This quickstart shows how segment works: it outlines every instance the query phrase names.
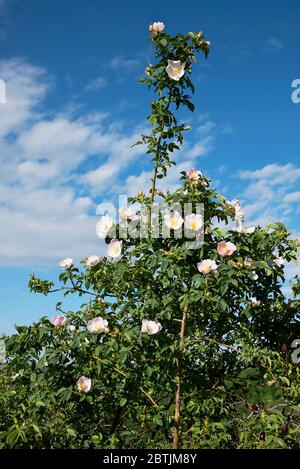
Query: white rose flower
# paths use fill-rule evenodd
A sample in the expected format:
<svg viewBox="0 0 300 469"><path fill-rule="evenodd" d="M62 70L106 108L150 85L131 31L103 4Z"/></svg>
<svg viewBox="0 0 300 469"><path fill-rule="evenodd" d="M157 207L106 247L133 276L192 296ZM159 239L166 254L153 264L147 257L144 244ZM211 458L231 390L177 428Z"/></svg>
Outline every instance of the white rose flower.
<svg viewBox="0 0 300 469"><path fill-rule="evenodd" d="M203 226L203 218L201 214L190 214L185 217L185 227L193 231L199 231Z"/></svg>
<svg viewBox="0 0 300 469"><path fill-rule="evenodd" d="M113 219L108 215L104 215L99 221L96 226L96 232L97 236L101 238L105 238L112 227L114 223Z"/></svg>
<svg viewBox="0 0 300 469"><path fill-rule="evenodd" d="M217 270L218 266L216 263L216 261L209 259L205 259L197 264L197 269L202 273L205 275L209 274L210 272L215 271Z"/></svg>
<svg viewBox="0 0 300 469"><path fill-rule="evenodd" d="M64 269L67 269L72 267L73 263L73 259L71 258L67 258L63 259L63 260L59 262L59 266Z"/></svg>
<svg viewBox="0 0 300 469"><path fill-rule="evenodd" d="M122 249L122 241L116 240L118 239L114 239L108 244L107 251L107 255L108 257L117 258L121 255Z"/></svg>
<svg viewBox="0 0 300 469"><path fill-rule="evenodd" d="M175 211L171 213L167 213L164 217L164 219L166 226L170 229L176 230L180 228L181 228L182 225L184 221L179 212L177 211Z"/></svg>
<svg viewBox="0 0 300 469"><path fill-rule="evenodd" d="M146 333L149 335L153 335L157 333L162 329L162 325L158 322L145 319L142 320L141 332Z"/></svg>
<svg viewBox="0 0 300 469"><path fill-rule="evenodd" d="M81 376L78 380L76 384L77 389L81 392L82 392L86 393L90 391L92 383L91 379L84 376Z"/></svg>
<svg viewBox="0 0 300 469"><path fill-rule="evenodd" d="M106 332L110 331L109 330L108 325L108 321L104 319L101 317L97 317L95 318L90 320L87 324L87 330L91 333L96 334Z"/></svg>
<svg viewBox="0 0 300 469"><path fill-rule="evenodd" d="M184 75L185 71L185 67L186 63L181 63L181 61L177 60L168 60L168 66L166 67L166 71L169 77L174 80L177 81L179 81L182 76Z"/></svg>

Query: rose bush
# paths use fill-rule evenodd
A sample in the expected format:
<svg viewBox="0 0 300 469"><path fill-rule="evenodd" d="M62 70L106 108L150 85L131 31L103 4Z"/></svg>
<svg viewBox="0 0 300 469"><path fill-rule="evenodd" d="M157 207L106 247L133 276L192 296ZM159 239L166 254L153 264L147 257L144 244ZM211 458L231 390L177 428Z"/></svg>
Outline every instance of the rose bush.
<svg viewBox="0 0 300 469"><path fill-rule="evenodd" d="M31 291L46 295L59 289L64 295L75 294L83 297L84 303L79 311L63 311L62 302L56 305L60 316L46 317L28 327L17 326L17 333L5 338L7 363L0 371L0 447L7 448L217 448L300 448L300 367L291 357L293 339L300 338L299 317L300 278L292 283L293 297L287 299L282 288L285 281L283 262L296 260L299 244L280 222L263 227L245 228L243 210L237 201L229 202L214 190L209 179L194 167L182 173L181 184L174 193L160 191L156 185L174 162L171 155L181 147L187 126L178 122L174 112L182 106L194 111L190 93L194 92L191 75L197 52L208 56L208 44L202 33L171 36L167 34L163 23L157 22L149 27L157 63L148 66L142 81L158 95L152 102L149 120L153 131L148 135L143 135L137 144L145 144L154 166L150 194L140 193L129 201L133 204L140 203L147 208L148 221L154 216L154 202L158 196L168 206L203 203L205 208L204 219L194 212L185 218L179 211L168 212L162 222L170 231L170 237L132 237L122 240L118 238L122 220L138 228L143 218L138 210L122 211L120 223L115 225L109 216L102 217L97 226L97 233L107 242L107 256L102 258L93 253L78 266L69 258L62 260L58 286L32 275L29 285ZM186 226L197 235L200 229L204 229L204 241L194 250L184 239L175 235Z"/></svg>

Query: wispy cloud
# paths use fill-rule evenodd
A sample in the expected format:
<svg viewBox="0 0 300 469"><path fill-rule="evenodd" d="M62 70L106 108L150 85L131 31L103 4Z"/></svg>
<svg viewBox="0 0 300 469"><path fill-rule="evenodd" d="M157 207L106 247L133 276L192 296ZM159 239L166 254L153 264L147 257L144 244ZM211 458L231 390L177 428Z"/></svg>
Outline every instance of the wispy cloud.
<svg viewBox="0 0 300 469"><path fill-rule="evenodd" d="M86 91L96 91L107 86L107 80L106 78L102 76L99 76L89 81L85 88Z"/></svg>
<svg viewBox="0 0 300 469"><path fill-rule="evenodd" d="M294 216L300 196L299 192L294 190L296 185L300 179L300 168L290 163L283 165L274 163L267 165L260 169L251 171L240 171L236 176L247 183L240 196L244 199L246 215L254 223L263 225L272 222L280 220L287 223L291 228L295 220Z"/></svg>
<svg viewBox="0 0 300 469"><path fill-rule="evenodd" d="M228 45L223 45L218 48L218 50L221 54L226 56L229 63L232 64L240 64L253 57L254 53L253 49L247 44L245 43L239 43L241 44L236 44L232 47Z"/></svg>
<svg viewBox="0 0 300 469"><path fill-rule="evenodd" d="M280 40L273 37L270 37L272 38L268 38L264 43L264 46L262 50L263 53L265 54L269 54L274 55L279 53L283 49L283 45L281 41Z"/></svg>
<svg viewBox="0 0 300 469"><path fill-rule="evenodd" d="M135 58L129 58L122 56L117 56L113 58L112 57L111 61L106 64L104 64L104 66L109 68L115 73L119 80L122 80L127 77L135 73L136 73L137 69L141 66L141 63L139 57Z"/></svg>

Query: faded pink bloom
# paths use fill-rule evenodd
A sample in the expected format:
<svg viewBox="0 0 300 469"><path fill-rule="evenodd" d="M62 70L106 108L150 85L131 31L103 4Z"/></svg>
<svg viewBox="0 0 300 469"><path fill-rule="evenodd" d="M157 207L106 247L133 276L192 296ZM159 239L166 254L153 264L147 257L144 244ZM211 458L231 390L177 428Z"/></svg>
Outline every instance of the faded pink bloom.
<svg viewBox="0 0 300 469"><path fill-rule="evenodd" d="M108 321L104 319L101 317L97 317L87 322L87 330L91 333L92 333L96 334L105 332L105 333L109 331L108 325Z"/></svg>
<svg viewBox="0 0 300 469"><path fill-rule="evenodd" d="M235 245L233 243L223 240L224 241L220 241L217 246L217 251L219 255L223 257L227 256L231 256L236 250L237 249Z"/></svg>
<svg viewBox="0 0 300 469"><path fill-rule="evenodd" d="M101 261L101 257L100 256L92 255L93 256L89 256L86 260L86 264L85 262L86 267L91 267L95 266Z"/></svg>
<svg viewBox="0 0 300 469"><path fill-rule="evenodd" d="M189 214L191 215L187 215L185 219L185 228L189 229L196 232L200 230L203 226L203 216L200 214Z"/></svg>
<svg viewBox="0 0 300 469"><path fill-rule="evenodd" d="M203 176L201 172L193 168L186 173L187 175L188 180L191 182L195 182L199 180Z"/></svg>
<svg viewBox="0 0 300 469"><path fill-rule="evenodd" d="M237 199L233 199L232 201L228 201L227 204L232 207L234 208L235 212L235 218L238 219L243 220L244 216L244 211L243 211L239 202Z"/></svg>
<svg viewBox="0 0 300 469"><path fill-rule="evenodd" d="M166 226L170 229L176 230L180 228L181 228L182 225L184 221L179 212L177 211L176 211L169 213L165 214L164 219Z"/></svg>
<svg viewBox="0 0 300 469"><path fill-rule="evenodd" d="M181 61L177 60L168 60L168 66L166 67L166 71L169 77L174 80L177 81L179 81L182 76L184 75L185 71L185 67L186 63L181 63Z"/></svg>
<svg viewBox="0 0 300 469"><path fill-rule="evenodd" d="M149 29L150 32L158 33L162 32L165 28L165 26L163 22L152 22L154 23L150 24Z"/></svg>
<svg viewBox="0 0 300 469"><path fill-rule="evenodd" d="M70 325L69 324L68 329L70 332L74 332L76 329L77 328L73 325Z"/></svg>
<svg viewBox="0 0 300 469"><path fill-rule="evenodd" d="M78 380L76 384L77 388L80 392L82 392L86 393L90 391L92 383L91 379L84 376L81 376Z"/></svg>
<svg viewBox="0 0 300 469"><path fill-rule="evenodd" d="M66 321L66 317L61 315L62 316L54 316L51 318L51 322L55 327L59 327L65 325Z"/></svg>
<svg viewBox="0 0 300 469"><path fill-rule="evenodd" d="M122 250L122 241L116 240L118 239L112 239L108 245L107 250L107 256L114 258L118 258L121 254Z"/></svg>
<svg viewBox="0 0 300 469"><path fill-rule="evenodd" d="M142 320L141 332L146 333L149 335L153 335L157 333L162 329L162 325L158 322L145 319Z"/></svg>
<svg viewBox="0 0 300 469"><path fill-rule="evenodd" d="M121 218L126 219L135 220L137 217L135 213L132 208L120 208L119 210L119 214Z"/></svg>
<svg viewBox="0 0 300 469"><path fill-rule="evenodd" d="M63 260L59 262L59 266L64 269L67 269L72 267L73 263L73 259L71 258L67 258L63 259Z"/></svg>
<svg viewBox="0 0 300 469"><path fill-rule="evenodd" d="M206 275L213 271L217 270L218 267L215 261L214 260L206 259L197 264L197 269L202 273L205 275Z"/></svg>

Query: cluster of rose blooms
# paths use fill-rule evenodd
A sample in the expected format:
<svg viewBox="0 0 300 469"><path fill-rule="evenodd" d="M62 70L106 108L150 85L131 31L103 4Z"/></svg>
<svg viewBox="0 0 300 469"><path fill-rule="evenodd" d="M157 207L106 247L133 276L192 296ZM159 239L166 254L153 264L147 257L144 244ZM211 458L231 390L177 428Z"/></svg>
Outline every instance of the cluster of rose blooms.
<svg viewBox="0 0 300 469"><path fill-rule="evenodd" d="M188 215L183 219L178 211L174 211L163 216L165 224L169 229L178 230L184 225L188 229L197 233L203 228L203 219L202 215L193 213ZM168 60L166 71L170 79L178 82L184 76L186 64L178 60ZM246 228L244 225L244 214L238 201L236 199L228 203L235 211L235 219L238 231L242 233L252 233L256 227ZM109 332L108 321L99 316L88 321L87 326L87 330L93 334L105 333ZM105 238L115 222L108 215L104 215L97 225L96 231L99 237ZM141 332L150 335L154 335L161 331L162 327L160 322L146 319L142 319ZM226 240L221 240L216 247L217 253L222 257L230 256L235 252L237 248L233 243ZM215 272L218 268L216 261L211 259L205 259L197 263L197 268L200 273L207 275ZM120 258L122 251L122 241L113 238L108 245L107 250L107 256L111 258ZM92 384L91 378L82 375L77 381L76 386L79 391L86 393L90 391ZM155 22L150 25L149 29L152 37L155 38L164 31L165 25L161 22ZM119 209L120 218L135 221L138 217L131 208ZM198 182L202 177L202 173L194 168L187 172L187 179L192 183ZM101 260L101 256L91 255L86 260L86 267L91 268L97 265ZM63 316L55 316L50 320L55 327L60 327L66 325L67 319ZM60 268L68 269L73 266L73 258L66 258L60 262ZM255 271L252 271L252 277L255 281L258 277ZM70 331L74 331L76 327L70 324L68 327ZM282 260L278 257L278 265L282 266ZM147 66L146 73L150 73L150 67ZM249 265L253 263L250 259ZM255 298L253 298L253 303L255 303ZM205 41L208 46L209 42Z"/></svg>
<svg viewBox="0 0 300 469"><path fill-rule="evenodd" d="M96 317L88 321L87 325L87 329L90 333L94 334L107 333L109 332L108 324L107 320L100 317ZM157 333L162 329L162 325L158 321L154 321L143 319L142 321L141 332L149 335L153 335ZM76 384L77 389L81 392L89 392L91 388L92 382L91 378L81 376L78 380ZM65 316L53 316L51 319L51 323L56 327L61 327L66 325L67 320ZM75 326L69 325L68 327L70 331L75 331Z"/></svg>
<svg viewBox="0 0 300 469"><path fill-rule="evenodd" d="M169 229L177 230L184 224L189 229L196 232L202 228L203 224L202 215L196 214L189 214L184 220L178 212L173 212L165 215L165 223ZM234 209L236 225L236 230L242 233L253 233L256 227L245 228L244 223L244 213L238 201L235 198L232 202L227 201L227 205ZM88 321L87 326L87 330L93 334L105 333L109 332L108 321L99 316ZM220 240L216 246L216 250L219 256L224 257L232 256L236 252L237 248L235 244L227 240ZM208 259L204 259L197 263L197 268L199 272L206 276L214 273L218 268L217 260ZM160 322L146 319L142 319L141 332L150 335L154 335L161 331L162 327ZM97 226L97 234L101 237L105 237L113 225L113 219L105 215L100 221ZM122 251L122 241L114 239L108 244L107 256L113 258L120 258ZM91 388L91 379L82 375L77 382L77 389L82 392L88 392ZM190 183L198 183L203 176L201 172L193 168L187 172L187 178ZM252 259L248 258L244 260L244 266L250 269L249 275L253 280L257 280L258 276L256 272L253 268L254 263ZM87 258L85 264L87 268L91 268L97 265L101 260L101 256L93 255ZM129 208L125 209L120 209L120 214L121 218L135 220L137 215ZM66 326L67 319L64 316L54 316L51 320L52 324L56 327ZM73 258L66 258L59 263L60 267L67 270L73 266ZM278 257L274 252L275 259L272 261L279 267L284 266L284 258ZM254 298L249 299L254 306L260 303ZM69 331L75 331L75 326L68 324Z"/></svg>
<svg viewBox="0 0 300 469"><path fill-rule="evenodd" d="M170 79L175 81L179 81L185 73L186 62L183 63L179 60L168 60L168 64L166 68L166 71ZM164 31L165 27L164 22L154 22L149 26L149 30L153 39L155 39L158 35ZM203 32L198 33L200 38L203 38L202 40L207 46L211 45L209 41L205 41L203 37ZM146 68L146 73L149 74L151 66Z"/></svg>

